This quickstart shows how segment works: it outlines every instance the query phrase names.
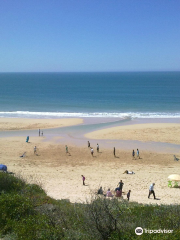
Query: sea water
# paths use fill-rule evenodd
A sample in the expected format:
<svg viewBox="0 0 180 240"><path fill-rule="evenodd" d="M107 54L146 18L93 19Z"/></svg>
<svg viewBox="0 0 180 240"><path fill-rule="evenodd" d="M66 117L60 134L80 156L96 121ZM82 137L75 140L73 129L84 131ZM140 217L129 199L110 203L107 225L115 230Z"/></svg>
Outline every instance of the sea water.
<svg viewBox="0 0 180 240"><path fill-rule="evenodd" d="M0 117L46 118L73 117L82 117L86 118L90 117L123 118L180 118L180 72L98 72L96 73L0 73Z"/></svg>

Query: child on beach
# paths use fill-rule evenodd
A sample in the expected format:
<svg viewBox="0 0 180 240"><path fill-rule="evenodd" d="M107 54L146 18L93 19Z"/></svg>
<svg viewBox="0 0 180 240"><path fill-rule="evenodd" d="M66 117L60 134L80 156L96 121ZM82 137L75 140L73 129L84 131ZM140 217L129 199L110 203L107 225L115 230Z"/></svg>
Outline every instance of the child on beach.
<svg viewBox="0 0 180 240"><path fill-rule="evenodd" d="M127 198L129 202L131 190L129 190L128 194L127 192Z"/></svg>
<svg viewBox="0 0 180 240"><path fill-rule="evenodd" d="M82 175L83 185L85 185L85 178L82 174L81 177Z"/></svg>

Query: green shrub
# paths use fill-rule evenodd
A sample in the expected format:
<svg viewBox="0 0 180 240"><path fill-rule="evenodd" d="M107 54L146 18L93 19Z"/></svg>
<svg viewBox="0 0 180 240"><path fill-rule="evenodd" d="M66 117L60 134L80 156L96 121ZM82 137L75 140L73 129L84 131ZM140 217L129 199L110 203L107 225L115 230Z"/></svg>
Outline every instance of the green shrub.
<svg viewBox="0 0 180 240"><path fill-rule="evenodd" d="M14 225L14 229L13 229L17 237L17 239L36 240L40 239L43 240L61 240L63 236L64 236L63 231L60 227L52 225L51 222L47 216L39 214L37 214L32 216L33 215L28 216L20 221Z"/></svg>
<svg viewBox="0 0 180 240"><path fill-rule="evenodd" d="M12 229L12 225L13 221L18 221L23 218L29 215L34 213L33 205L29 199L23 196L16 194L2 194L0 197L0 231L4 232L3 231L3 228L6 232Z"/></svg>
<svg viewBox="0 0 180 240"><path fill-rule="evenodd" d="M12 192L14 192L21 191L26 185L25 181L19 178L15 177L12 175L10 175L6 173L1 173L0 171L0 193L3 192L7 193Z"/></svg>
<svg viewBox="0 0 180 240"><path fill-rule="evenodd" d="M45 192L40 186L33 184L26 184L24 180L7 174L3 173L0 176L0 188L1 192L0 199L0 236L5 240L17 240L21 239L26 240L68 240L66 239L75 240L114 240L118 239L128 240L143 239L163 240L167 239L176 240L180 239L180 205L146 205L133 202L129 202L125 200L111 199L98 197L90 202L85 204L75 203L73 204L66 200L55 200L47 196ZM135 233L135 227L140 227L153 230L158 229L164 229L173 230L173 234L143 234L138 237Z"/></svg>

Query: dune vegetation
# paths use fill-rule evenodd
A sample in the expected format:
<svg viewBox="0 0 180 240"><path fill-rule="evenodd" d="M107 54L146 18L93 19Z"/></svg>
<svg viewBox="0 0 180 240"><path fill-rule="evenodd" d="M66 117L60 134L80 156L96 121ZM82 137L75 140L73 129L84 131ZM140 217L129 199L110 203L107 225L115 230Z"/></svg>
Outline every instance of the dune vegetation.
<svg viewBox="0 0 180 240"><path fill-rule="evenodd" d="M96 196L91 202L84 204L70 202L66 199L62 200L56 200L49 197L39 185L25 183L27 182L20 177L16 177L11 174L4 173L0 173L0 238L6 240L34 240L38 239L47 240L96 240L111 239L109 240L122 239L126 240L133 239L172 239L170 240L180 239L180 205L145 205L127 201L122 199L108 199L103 196L102 197ZM169 233L149 233L148 230L174 230ZM135 229L140 226L144 231L141 236L136 235Z"/></svg>

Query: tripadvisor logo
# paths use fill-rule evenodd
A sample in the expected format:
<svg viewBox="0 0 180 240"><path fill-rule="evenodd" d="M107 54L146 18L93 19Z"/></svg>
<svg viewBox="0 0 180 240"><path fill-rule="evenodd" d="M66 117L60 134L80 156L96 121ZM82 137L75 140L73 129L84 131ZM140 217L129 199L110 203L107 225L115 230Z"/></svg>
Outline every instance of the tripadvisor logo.
<svg viewBox="0 0 180 240"><path fill-rule="evenodd" d="M173 230L163 229L156 229L154 230L150 229L152 230L144 228L144 232L143 229L141 227L137 227L135 230L136 235L141 235L144 233L142 232L151 234L154 233L152 234L157 233L169 233L167 234L172 233L173 233Z"/></svg>
<svg viewBox="0 0 180 240"><path fill-rule="evenodd" d="M143 229L140 227L138 227L135 229L135 233L138 235L142 235L143 233Z"/></svg>

